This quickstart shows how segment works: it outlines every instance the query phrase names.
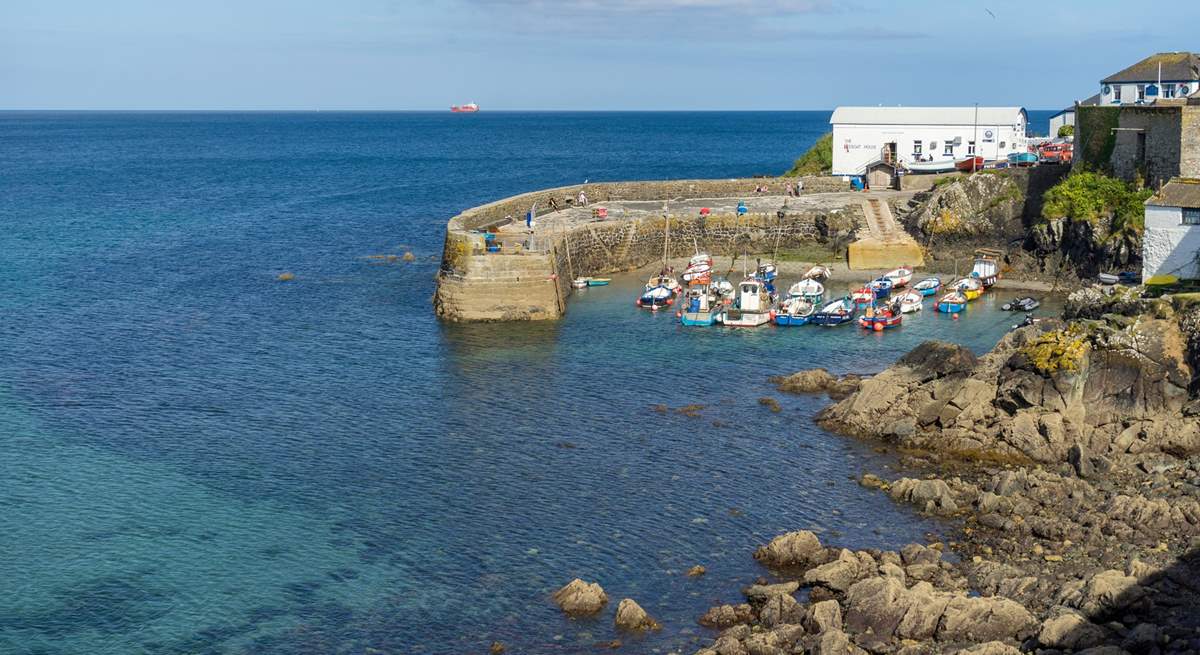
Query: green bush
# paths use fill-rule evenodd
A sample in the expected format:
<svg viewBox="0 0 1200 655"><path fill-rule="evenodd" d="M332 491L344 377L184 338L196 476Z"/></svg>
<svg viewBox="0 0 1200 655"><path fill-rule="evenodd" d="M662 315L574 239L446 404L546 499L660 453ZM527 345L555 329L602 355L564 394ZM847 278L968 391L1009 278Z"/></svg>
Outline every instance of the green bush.
<svg viewBox="0 0 1200 655"><path fill-rule="evenodd" d="M1095 222L1104 217L1112 218L1111 229L1113 233L1124 231L1141 232L1144 226L1144 201L1152 194L1152 190L1138 190L1120 180L1091 171L1074 173L1047 191L1044 196L1042 215L1047 220L1065 218Z"/></svg>
<svg viewBox="0 0 1200 655"><path fill-rule="evenodd" d="M1062 138L1073 136L1075 132L1075 128L1074 125L1063 125L1058 129L1057 133L1057 137Z"/></svg>
<svg viewBox="0 0 1200 655"><path fill-rule="evenodd" d="M829 173L832 169L832 133L828 133L820 137L817 141L809 150L796 160L792 168L783 175L787 176L814 175Z"/></svg>

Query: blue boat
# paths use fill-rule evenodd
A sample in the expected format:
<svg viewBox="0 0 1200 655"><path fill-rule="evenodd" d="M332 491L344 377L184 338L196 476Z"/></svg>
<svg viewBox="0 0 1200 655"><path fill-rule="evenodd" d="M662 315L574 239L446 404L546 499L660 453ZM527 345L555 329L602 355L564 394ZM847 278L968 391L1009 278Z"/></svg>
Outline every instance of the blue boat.
<svg viewBox="0 0 1200 655"><path fill-rule="evenodd" d="M781 304L774 317L775 324L781 326L801 326L807 324L815 313L816 307L812 300L799 296L795 296L786 300Z"/></svg>
<svg viewBox="0 0 1200 655"><path fill-rule="evenodd" d="M945 313L961 313L967 309L967 299L965 295L958 291L954 291L941 297L937 302L935 308L937 311Z"/></svg>
<svg viewBox="0 0 1200 655"><path fill-rule="evenodd" d="M671 305L674 298L674 292L665 286L656 286L646 290L635 303L639 306L646 309L657 310Z"/></svg>
<svg viewBox="0 0 1200 655"><path fill-rule="evenodd" d="M1018 153L1011 153L1007 155L1008 164L1012 166L1032 166L1038 163L1038 156L1036 153L1028 152L1022 152Z"/></svg>
<svg viewBox="0 0 1200 655"><path fill-rule="evenodd" d="M853 321L855 314L855 304L850 297L844 297L828 304L819 311L812 315L810 322L816 325L829 326L841 325Z"/></svg>
<svg viewBox="0 0 1200 655"><path fill-rule="evenodd" d="M913 290L926 297L934 295L940 290L942 284L940 278L936 277L930 277L922 280L913 285Z"/></svg>
<svg viewBox="0 0 1200 655"><path fill-rule="evenodd" d="M886 277L880 277L870 283L870 287L874 293L876 299L883 299L888 297L894 286L894 284L892 280Z"/></svg>
<svg viewBox="0 0 1200 655"><path fill-rule="evenodd" d="M707 287L700 289L694 289L689 292L686 303L679 315L682 326L698 326L703 327L715 325L718 321L718 317L723 307L715 302L715 298L711 296Z"/></svg>

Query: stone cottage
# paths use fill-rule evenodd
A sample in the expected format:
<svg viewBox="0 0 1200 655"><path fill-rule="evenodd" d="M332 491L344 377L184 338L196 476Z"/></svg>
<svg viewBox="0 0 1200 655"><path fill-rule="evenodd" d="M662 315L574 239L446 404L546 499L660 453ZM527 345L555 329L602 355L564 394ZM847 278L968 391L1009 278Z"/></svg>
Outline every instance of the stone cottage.
<svg viewBox="0 0 1200 655"><path fill-rule="evenodd" d="M1200 178L1178 178L1170 181L1145 203L1145 230L1143 240L1143 279L1147 280L1154 276L1173 276L1180 279L1200 279L1200 192Z"/></svg>

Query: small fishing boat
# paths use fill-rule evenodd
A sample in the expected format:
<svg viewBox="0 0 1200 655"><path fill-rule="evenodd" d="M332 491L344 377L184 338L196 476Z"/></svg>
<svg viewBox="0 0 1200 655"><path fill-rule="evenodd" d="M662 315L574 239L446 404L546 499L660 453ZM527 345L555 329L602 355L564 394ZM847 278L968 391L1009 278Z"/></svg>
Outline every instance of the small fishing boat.
<svg viewBox="0 0 1200 655"><path fill-rule="evenodd" d="M896 327L900 325L902 321L902 314L893 310L889 305L872 308L868 308L858 320L861 327L868 330L879 331Z"/></svg>
<svg viewBox="0 0 1200 655"><path fill-rule="evenodd" d="M609 285L611 281L611 278L587 278L587 287L605 286Z"/></svg>
<svg viewBox="0 0 1200 655"><path fill-rule="evenodd" d="M967 172L974 172L983 169L985 161L983 157L979 156L969 157L955 162L955 168L960 171Z"/></svg>
<svg viewBox="0 0 1200 655"><path fill-rule="evenodd" d="M1005 311L1023 311L1027 312L1035 310L1040 306L1040 302L1036 299L1032 297L1022 297L1013 300L1002 305L1001 309Z"/></svg>
<svg viewBox="0 0 1200 655"><path fill-rule="evenodd" d="M1101 273L1097 275L1097 280L1104 285L1114 285L1120 283L1120 276L1108 273Z"/></svg>
<svg viewBox="0 0 1200 655"><path fill-rule="evenodd" d="M708 288L694 288L688 291L685 306L679 315L682 325L687 326L711 326L717 323L723 307L709 292Z"/></svg>
<svg viewBox="0 0 1200 655"><path fill-rule="evenodd" d="M664 286L657 286L646 290L636 301L637 306L647 309L656 310L669 306L673 303L674 295L674 291Z"/></svg>
<svg viewBox="0 0 1200 655"><path fill-rule="evenodd" d="M920 281L913 285L913 290L919 293L923 296L931 296L936 294L941 287L941 280L937 277L928 277Z"/></svg>
<svg viewBox="0 0 1200 655"><path fill-rule="evenodd" d="M829 303L813 314L810 320L811 324L826 326L837 326L852 321L855 314L855 304L850 297L845 297Z"/></svg>
<svg viewBox="0 0 1200 655"><path fill-rule="evenodd" d="M922 310L924 297L920 292L914 290L906 293L900 297L897 303L900 313L914 313Z"/></svg>
<svg viewBox="0 0 1200 655"><path fill-rule="evenodd" d="M873 304L875 300L875 292L868 286L858 288L851 293L850 298L857 309L863 309Z"/></svg>
<svg viewBox="0 0 1200 655"><path fill-rule="evenodd" d="M718 276L713 278L709 286L710 292L720 298L732 296L734 289L734 285L726 278Z"/></svg>
<svg viewBox="0 0 1200 655"><path fill-rule="evenodd" d="M711 267L713 263L712 257L706 253L696 253L689 261L689 267L701 265L707 265Z"/></svg>
<svg viewBox="0 0 1200 655"><path fill-rule="evenodd" d="M589 282L591 278L585 277L581 277L579 278L575 278L572 282L572 287L577 288L585 288L589 286Z"/></svg>
<svg viewBox="0 0 1200 655"><path fill-rule="evenodd" d="M911 282L913 275L913 268L905 266L885 273L882 277L891 281L894 288L904 287Z"/></svg>
<svg viewBox="0 0 1200 655"><path fill-rule="evenodd" d="M823 282L831 278L832 274L831 270L827 267L822 265L813 265L803 276L804 279L808 279L815 280L819 282Z"/></svg>
<svg viewBox="0 0 1200 655"><path fill-rule="evenodd" d="M874 293L874 297L877 299L883 299L888 297L894 287L894 283L888 277L879 277L868 284Z"/></svg>
<svg viewBox="0 0 1200 655"><path fill-rule="evenodd" d="M744 279L738 286L737 298L733 306L727 308L722 312L719 320L723 324L730 327L756 327L769 323L771 319L771 302L763 281L752 277Z"/></svg>
<svg viewBox="0 0 1200 655"><path fill-rule="evenodd" d="M816 310L816 304L811 300L802 296L794 296L782 302L779 309L775 314L774 321L779 326L798 326L807 324Z"/></svg>
<svg viewBox="0 0 1200 655"><path fill-rule="evenodd" d="M765 282L772 282L776 279L778 271L777 265L773 263L769 263L767 264L760 264L757 268L755 275L756 278Z"/></svg>
<svg viewBox="0 0 1200 655"><path fill-rule="evenodd" d="M824 290L824 286L815 279L809 278L800 281L794 284L789 288L788 293L789 298L801 297L815 304L820 304L823 298Z"/></svg>
<svg viewBox="0 0 1200 655"><path fill-rule="evenodd" d="M904 164L908 171L915 174L927 174L951 172L955 170L956 166L955 160L951 159L946 160L926 162L913 162Z"/></svg>
<svg viewBox="0 0 1200 655"><path fill-rule="evenodd" d="M936 311L947 313L959 313L967 310L967 299L965 295L958 291L953 291L942 296L935 305Z"/></svg>
<svg viewBox="0 0 1200 655"><path fill-rule="evenodd" d="M1011 153L1007 155L1007 161L1010 166L1032 166L1038 163L1038 154L1031 152L1020 152L1018 153Z"/></svg>
<svg viewBox="0 0 1200 655"><path fill-rule="evenodd" d="M690 286L706 285L711 281L712 271L712 264L700 263L698 264L692 264L687 267L681 276L682 280Z"/></svg>
<svg viewBox="0 0 1200 655"><path fill-rule="evenodd" d="M665 272L650 277L645 287L646 291L660 287L665 287L673 294L678 293L680 286L678 280Z"/></svg>
<svg viewBox="0 0 1200 655"><path fill-rule="evenodd" d="M953 289L959 292L969 301L975 300L983 294L984 288L981 281L977 278L971 277L967 277L959 280L952 285Z"/></svg>
<svg viewBox="0 0 1200 655"><path fill-rule="evenodd" d="M979 279L985 289L989 288L995 284L999 276L999 259L1004 255L1000 251L989 249L978 249L976 253L971 276Z"/></svg>

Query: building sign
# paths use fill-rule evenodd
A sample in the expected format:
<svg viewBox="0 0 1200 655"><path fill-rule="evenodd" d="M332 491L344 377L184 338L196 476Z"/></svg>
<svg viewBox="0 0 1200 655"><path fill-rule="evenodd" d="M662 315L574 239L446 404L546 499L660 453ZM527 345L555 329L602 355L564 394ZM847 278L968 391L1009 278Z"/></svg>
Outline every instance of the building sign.
<svg viewBox="0 0 1200 655"><path fill-rule="evenodd" d="M986 143L993 142L994 138L994 132L990 129L984 131L984 137L983 141Z"/></svg>

